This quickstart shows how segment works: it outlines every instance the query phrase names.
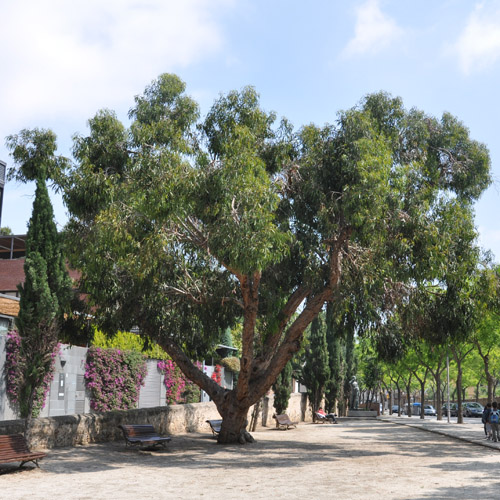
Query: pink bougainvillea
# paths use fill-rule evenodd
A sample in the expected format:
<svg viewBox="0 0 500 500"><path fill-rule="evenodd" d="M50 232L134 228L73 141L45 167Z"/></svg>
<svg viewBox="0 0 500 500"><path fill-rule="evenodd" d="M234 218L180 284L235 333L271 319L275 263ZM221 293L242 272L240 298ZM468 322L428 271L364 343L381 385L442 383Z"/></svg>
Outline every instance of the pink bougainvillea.
<svg viewBox="0 0 500 500"><path fill-rule="evenodd" d="M97 411L123 410L136 408L139 397L140 386L144 385L147 369L145 358L142 354L132 351L123 351L119 349L106 349L91 347L88 351L84 377L86 382L86 386L91 392L91 408Z"/></svg>
<svg viewBox="0 0 500 500"><path fill-rule="evenodd" d="M167 404L175 404L199 401L199 388L188 379L184 375L177 365L172 360L158 361L158 368L164 375L164 382L166 389L166 400ZM202 363L196 362L196 366L200 369Z"/></svg>
<svg viewBox="0 0 500 500"><path fill-rule="evenodd" d="M23 381L26 368L26 364L21 355L21 337L16 330L8 331L6 346L6 357L5 368L7 393L9 401L15 406L26 404L26 402L20 401L20 388ZM55 361L60 349L60 344L58 343L51 354L49 369L45 375L41 386L37 389L34 400L32 413L34 417L38 416L40 412L45 406L46 399L50 389L50 385L53 379L55 368Z"/></svg>
<svg viewBox="0 0 500 500"><path fill-rule="evenodd" d="M19 335L17 331L9 331L7 335L6 350L6 362L5 366L7 391L8 397L11 403L17 404L19 395L18 393L19 387L18 382L22 376L20 354L21 337Z"/></svg>

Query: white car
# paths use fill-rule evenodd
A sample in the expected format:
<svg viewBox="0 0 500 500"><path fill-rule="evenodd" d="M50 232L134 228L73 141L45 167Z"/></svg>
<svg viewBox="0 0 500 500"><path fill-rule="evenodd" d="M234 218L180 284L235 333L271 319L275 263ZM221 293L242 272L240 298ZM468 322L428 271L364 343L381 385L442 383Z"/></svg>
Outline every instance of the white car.
<svg viewBox="0 0 500 500"><path fill-rule="evenodd" d="M436 409L431 405L425 405L424 408L424 415L432 416L436 416L437 414Z"/></svg>

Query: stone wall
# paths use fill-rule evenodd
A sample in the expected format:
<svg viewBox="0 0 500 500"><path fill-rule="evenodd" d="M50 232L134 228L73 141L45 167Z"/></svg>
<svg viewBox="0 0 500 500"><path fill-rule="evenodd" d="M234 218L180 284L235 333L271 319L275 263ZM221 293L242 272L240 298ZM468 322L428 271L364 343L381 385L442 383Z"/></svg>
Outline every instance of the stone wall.
<svg viewBox="0 0 500 500"><path fill-rule="evenodd" d="M122 434L117 425L124 424L152 424L160 434L177 435L192 432L211 432L205 420L221 418L213 402L149 408L143 408L125 411L115 411L103 413L72 415L65 415L34 419L33 423L32 444L32 449L47 449L67 446L84 445L92 443L112 441L122 439ZM306 410L306 398L304 394L296 393L291 396L287 413L293 421L311 421L311 412ZM274 427L275 421L271 418L274 413L272 396L265 398L263 409L259 413L258 426ZM0 421L0 434L23 433L23 420ZM249 413L249 423L252 412L252 408Z"/></svg>

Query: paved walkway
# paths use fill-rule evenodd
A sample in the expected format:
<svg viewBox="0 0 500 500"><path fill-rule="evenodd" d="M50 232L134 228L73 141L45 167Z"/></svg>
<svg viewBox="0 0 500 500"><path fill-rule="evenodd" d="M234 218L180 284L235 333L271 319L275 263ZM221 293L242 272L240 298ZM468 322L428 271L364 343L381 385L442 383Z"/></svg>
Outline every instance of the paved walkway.
<svg viewBox="0 0 500 500"><path fill-rule="evenodd" d="M16 465L7 464L0 466L0 497L12 500L52 500L57 497L66 500L154 500L216 500L236 498L240 500L303 500L307 498L358 500L385 499L442 500L500 499L498 476L499 451L448 437L480 438L482 430L481 422L469 422L463 426L429 419L401 417L383 417L379 419L341 421L338 425L302 423L288 431L263 427L253 434L258 441L251 445L218 446L209 432L174 436L164 451L144 451L126 449L122 441L50 450L39 470L28 464L23 471L16 470ZM446 436L430 432L422 432L419 428L446 432Z"/></svg>
<svg viewBox="0 0 500 500"><path fill-rule="evenodd" d="M450 419L449 424L446 416L440 422L434 417L426 417L424 420L417 416L408 417L407 415L398 416L381 415L379 419L388 421L402 425L408 426L450 437L478 445L498 450L500 451L500 442L495 443L485 439L483 424L479 418L465 418L463 424L457 424L456 417Z"/></svg>

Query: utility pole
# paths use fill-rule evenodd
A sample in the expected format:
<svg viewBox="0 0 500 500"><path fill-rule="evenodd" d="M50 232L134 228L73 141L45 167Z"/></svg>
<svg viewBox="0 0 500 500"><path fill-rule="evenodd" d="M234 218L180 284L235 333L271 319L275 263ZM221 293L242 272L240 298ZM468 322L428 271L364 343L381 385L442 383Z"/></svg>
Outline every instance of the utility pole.
<svg viewBox="0 0 500 500"><path fill-rule="evenodd" d="M3 195L5 183L6 173L6 167L7 167L6 163L0 160L0 228L1 226L2 209L3 205Z"/></svg>

